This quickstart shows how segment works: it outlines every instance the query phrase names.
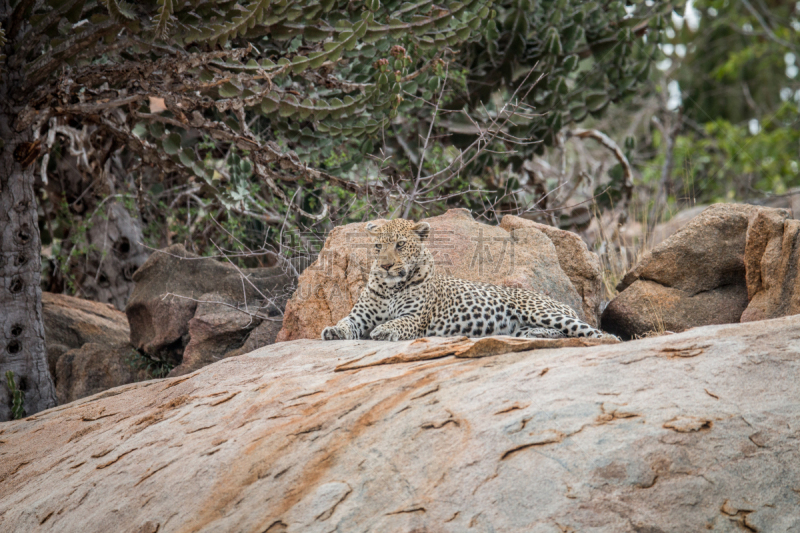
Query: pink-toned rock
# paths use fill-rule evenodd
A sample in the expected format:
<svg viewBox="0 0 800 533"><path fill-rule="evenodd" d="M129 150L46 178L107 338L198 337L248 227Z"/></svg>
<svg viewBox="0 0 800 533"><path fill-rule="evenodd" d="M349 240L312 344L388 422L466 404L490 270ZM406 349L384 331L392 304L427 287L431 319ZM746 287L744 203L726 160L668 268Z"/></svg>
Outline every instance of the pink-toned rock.
<svg viewBox="0 0 800 533"><path fill-rule="evenodd" d="M582 299L582 311L588 322L593 325L597 325L603 293L602 284L602 271L598 255L590 251L580 237L574 233L511 215L505 215L501 221L500 227L510 232L517 229L529 227L534 228L545 234L555 247L561 269L569 278L572 284Z"/></svg>
<svg viewBox="0 0 800 533"><path fill-rule="evenodd" d="M784 224L788 219L784 212L768 210L761 210L754 217L747 228L744 259L746 274L745 278L748 291L748 298L751 299L764 289L764 281L762 273L762 263L766 266L774 264L780 260L780 246L777 241L782 241L784 230ZM770 253L765 256L767 249L772 242Z"/></svg>
<svg viewBox="0 0 800 533"><path fill-rule="evenodd" d="M706 209L675 234L645 254L636 266L626 274L617 288L621 292L638 279L650 280L665 286L681 290L690 295L732 284L743 284L745 275L744 259L747 229L749 222L760 210L769 209L745 204L714 204Z"/></svg>
<svg viewBox="0 0 800 533"><path fill-rule="evenodd" d="M431 225L432 231L427 245L433 256L437 271L463 279L533 289L570 306L589 323L597 324L596 314L587 315L586 309L594 309L594 303L585 303L576 288L562 269L557 248L552 240L535 225L526 221L514 224L509 220L509 230L476 222L466 209L453 209L440 216L423 219ZM372 241L363 229L364 222L335 228L328 237L318 259L300 275L297 290L287 304L282 328L277 340L284 341L305 338L318 338L325 327L333 325L351 310L367 280L371 263ZM558 237L559 247L566 249L569 245L565 237ZM587 300L593 298L591 291L585 291Z"/></svg>
<svg viewBox="0 0 800 533"><path fill-rule="evenodd" d="M748 240L745 258L747 269L747 285L750 301L741 318L742 322L761 320L783 316L800 314L800 221L787 219L768 212L761 212L748 230Z"/></svg>
<svg viewBox="0 0 800 533"><path fill-rule="evenodd" d="M673 215L668 221L656 224L649 239L648 245L653 247L656 246L679 231L693 219L705 210L709 206L705 205L697 205L678 212Z"/></svg>
<svg viewBox="0 0 800 533"><path fill-rule="evenodd" d="M618 344L514 352L518 342L531 342L531 347L564 345L551 339L484 339L471 345L464 339L434 339L400 342L304 340L274 344L247 355L226 359L184 376L124 386L20 420L0 424L0 530L5 533L210 532L490 532L517 533L570 531L657 532L741 531L786 532L800 529L797 498L800 487L800 397L797 343L800 315L756 323L703 327L679 334Z"/></svg>

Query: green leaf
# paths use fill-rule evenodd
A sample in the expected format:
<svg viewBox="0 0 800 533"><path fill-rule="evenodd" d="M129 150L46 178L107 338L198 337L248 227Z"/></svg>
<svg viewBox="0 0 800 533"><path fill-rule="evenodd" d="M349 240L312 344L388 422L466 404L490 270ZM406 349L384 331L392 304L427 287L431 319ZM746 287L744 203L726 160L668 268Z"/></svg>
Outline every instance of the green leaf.
<svg viewBox="0 0 800 533"><path fill-rule="evenodd" d="M603 109L609 102L608 94L604 91L587 91L586 96L586 105L589 111L593 112L597 112Z"/></svg>
<svg viewBox="0 0 800 533"><path fill-rule="evenodd" d="M152 136L157 139L161 139L165 133L163 124L159 122L155 122L150 124L149 128Z"/></svg>
<svg viewBox="0 0 800 533"><path fill-rule="evenodd" d="M545 37L545 51L552 55L560 55L563 50L562 45L560 40L560 36L556 28L551 26L547 29Z"/></svg>
<svg viewBox="0 0 800 533"><path fill-rule="evenodd" d="M261 101L261 109L264 114L269 114L275 111L279 108L280 97L272 93Z"/></svg>
<svg viewBox="0 0 800 533"><path fill-rule="evenodd" d="M495 20L489 20L486 25L485 34L486 32L486 38L491 41L495 40L499 37L499 33L497 29L497 25Z"/></svg>
<svg viewBox="0 0 800 533"><path fill-rule="evenodd" d="M563 64L564 68L569 72L575 70L579 63L579 59L577 55L570 55L565 58Z"/></svg>
<svg viewBox="0 0 800 533"><path fill-rule="evenodd" d="M246 8L242 8L238 11L241 15L231 17L222 24L218 25L206 36L204 40L212 44L221 43L225 43L231 38L240 35L242 35L260 19L269 6L270 0L257 0L248 4ZM231 15L233 11L231 8Z"/></svg>
<svg viewBox="0 0 800 533"><path fill-rule="evenodd" d="M193 173L199 177L205 178L208 183L211 184L211 179L206 170L200 162L195 162L191 166Z"/></svg>
<svg viewBox="0 0 800 533"><path fill-rule="evenodd" d="M298 108L296 99L293 95L289 94L280 102L279 107L279 112L281 117L288 117L292 115L297 112Z"/></svg>
<svg viewBox="0 0 800 533"><path fill-rule="evenodd" d="M303 120L307 118L312 114L313 114L315 110L313 104L310 99L306 99L299 105L299 112L300 116Z"/></svg>
<svg viewBox="0 0 800 533"><path fill-rule="evenodd" d="M241 89L230 82L227 82L219 87L218 91L221 98L229 98L238 97L241 93Z"/></svg>
<svg viewBox="0 0 800 533"><path fill-rule="evenodd" d="M124 0L100 0L106 7L109 13L114 20L118 22L122 22L126 19L130 20L135 18L135 13L131 5Z"/></svg>
<svg viewBox="0 0 800 533"><path fill-rule="evenodd" d="M73 4L65 14L65 17L70 23L74 24L80 21L83 10L85 4L85 0L79 0Z"/></svg>
<svg viewBox="0 0 800 533"><path fill-rule="evenodd" d="M143 139L146 137L148 130L147 126L144 122L139 122L133 127L132 133L141 139Z"/></svg>
<svg viewBox="0 0 800 533"><path fill-rule="evenodd" d="M166 153L170 155L174 155L178 153L181 148L181 138L179 134L175 133L172 133L162 140L162 146Z"/></svg>
<svg viewBox="0 0 800 533"><path fill-rule="evenodd" d="M309 62L307 58L303 56L297 55L292 60L292 73L297 74L302 72L309 66Z"/></svg>
<svg viewBox="0 0 800 533"><path fill-rule="evenodd" d="M195 154L193 150L189 148L185 148L181 150L179 155L181 163L188 167L191 167L195 160Z"/></svg>
<svg viewBox="0 0 800 533"><path fill-rule="evenodd" d="M154 34L155 38L165 39L169 32L171 17L174 11L174 0L158 0L159 8L154 29Z"/></svg>

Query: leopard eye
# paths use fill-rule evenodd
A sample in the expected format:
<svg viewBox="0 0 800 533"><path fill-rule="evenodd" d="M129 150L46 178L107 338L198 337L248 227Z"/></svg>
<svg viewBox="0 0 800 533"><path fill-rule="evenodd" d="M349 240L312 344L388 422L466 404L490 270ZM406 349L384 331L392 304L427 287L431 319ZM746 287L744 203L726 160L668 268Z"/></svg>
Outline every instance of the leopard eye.
<svg viewBox="0 0 800 533"><path fill-rule="evenodd" d="M381 248L381 244L375 244L375 250L376 252L380 252Z"/></svg>
<svg viewBox="0 0 800 533"><path fill-rule="evenodd" d="M398 241L396 245L397 248L401 248L407 243L404 241Z"/></svg>

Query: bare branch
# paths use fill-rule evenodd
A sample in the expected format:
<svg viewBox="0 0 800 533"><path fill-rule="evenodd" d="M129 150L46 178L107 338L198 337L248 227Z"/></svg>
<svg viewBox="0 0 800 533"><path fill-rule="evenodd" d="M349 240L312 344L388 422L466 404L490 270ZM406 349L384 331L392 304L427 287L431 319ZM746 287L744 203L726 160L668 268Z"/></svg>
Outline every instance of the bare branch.
<svg viewBox="0 0 800 533"><path fill-rule="evenodd" d="M630 202L633 191L633 173L631 165L622 151L616 143L609 137L600 131L593 129L576 129L565 131L565 138L575 137L583 139L587 138L591 138L597 141L606 148L610 150L623 168L622 203L620 206L620 217L624 219L627 215L627 207Z"/></svg>

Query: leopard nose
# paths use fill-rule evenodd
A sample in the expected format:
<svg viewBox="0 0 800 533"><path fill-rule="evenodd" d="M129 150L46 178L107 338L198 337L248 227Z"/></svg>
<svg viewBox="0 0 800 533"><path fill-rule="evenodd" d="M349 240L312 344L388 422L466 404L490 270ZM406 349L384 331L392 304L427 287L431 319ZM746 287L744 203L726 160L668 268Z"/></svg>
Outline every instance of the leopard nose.
<svg viewBox="0 0 800 533"><path fill-rule="evenodd" d="M392 264L382 264L381 267L386 270L388 271L392 266Z"/></svg>

